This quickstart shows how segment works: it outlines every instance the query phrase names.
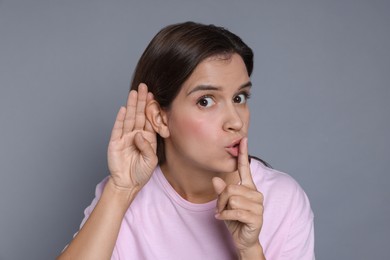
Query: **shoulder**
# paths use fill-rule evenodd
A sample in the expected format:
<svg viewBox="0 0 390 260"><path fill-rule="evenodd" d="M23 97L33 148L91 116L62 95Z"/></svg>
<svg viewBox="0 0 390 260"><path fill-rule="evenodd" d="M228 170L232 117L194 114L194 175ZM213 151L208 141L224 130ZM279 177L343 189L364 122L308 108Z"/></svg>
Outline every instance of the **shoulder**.
<svg viewBox="0 0 390 260"><path fill-rule="evenodd" d="M259 161L251 160L251 172L257 189L263 194L264 198L263 207L264 205L263 225L260 237L262 244L268 251L268 258L277 259L314 259L314 225L313 221L314 217L308 197L297 181L290 175L267 167Z"/></svg>
<svg viewBox="0 0 390 260"><path fill-rule="evenodd" d="M250 165L252 176L255 183L259 190L264 190L273 189L277 188L278 190L290 193L301 189L300 185L299 185L295 179L288 174L268 167L261 162L255 159L252 159Z"/></svg>
<svg viewBox="0 0 390 260"><path fill-rule="evenodd" d="M268 205L268 206L277 210L287 211L291 213L294 213L302 217L309 219L313 217L309 200L305 192L297 181L293 177L286 173L268 167L256 159L251 161L251 171L254 182L258 190L264 194L264 203Z"/></svg>

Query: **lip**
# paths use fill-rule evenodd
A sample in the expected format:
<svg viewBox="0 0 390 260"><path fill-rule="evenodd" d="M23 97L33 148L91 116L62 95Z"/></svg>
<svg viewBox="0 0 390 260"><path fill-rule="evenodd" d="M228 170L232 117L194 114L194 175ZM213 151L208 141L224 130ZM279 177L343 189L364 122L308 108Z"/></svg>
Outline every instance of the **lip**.
<svg viewBox="0 0 390 260"><path fill-rule="evenodd" d="M239 151L239 145L242 139L242 138L239 139L234 141L229 145L226 147L225 148L228 153L232 156L234 157L238 157Z"/></svg>

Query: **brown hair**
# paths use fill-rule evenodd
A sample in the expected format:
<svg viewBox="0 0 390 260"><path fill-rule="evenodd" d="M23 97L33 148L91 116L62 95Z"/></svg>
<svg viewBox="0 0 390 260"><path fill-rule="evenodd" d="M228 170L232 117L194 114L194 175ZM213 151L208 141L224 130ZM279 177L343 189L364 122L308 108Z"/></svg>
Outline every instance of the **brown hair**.
<svg viewBox="0 0 390 260"><path fill-rule="evenodd" d="M213 25L207 25L191 22L185 22L168 26L159 31L149 44L142 55L136 67L131 85L131 89L137 90L139 83L145 83L148 87L149 91L153 93L156 100L163 109L169 109L172 102L179 92L183 84L192 73L199 63L205 59L214 56L220 56L229 58L231 54L238 53L244 61L249 77L253 69L253 52L241 39L241 38L224 28ZM157 136L157 154L160 165L165 161L164 142L160 136Z"/></svg>

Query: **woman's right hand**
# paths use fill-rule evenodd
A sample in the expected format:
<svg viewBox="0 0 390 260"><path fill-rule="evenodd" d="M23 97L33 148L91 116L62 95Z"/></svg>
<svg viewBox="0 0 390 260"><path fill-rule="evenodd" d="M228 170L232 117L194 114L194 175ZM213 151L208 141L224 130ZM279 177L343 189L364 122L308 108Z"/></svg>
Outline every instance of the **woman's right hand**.
<svg viewBox="0 0 390 260"><path fill-rule="evenodd" d="M117 115L115 123L112 131L108 149L108 165L112 181L115 186L119 188L132 189L140 190L150 178L152 173L156 166L158 161L156 153L157 144L156 139L156 133L147 119L145 115L145 110L147 103L153 99L152 93L148 92L147 86L142 83L139 85L138 92L132 89L129 93L126 107L121 107Z"/></svg>

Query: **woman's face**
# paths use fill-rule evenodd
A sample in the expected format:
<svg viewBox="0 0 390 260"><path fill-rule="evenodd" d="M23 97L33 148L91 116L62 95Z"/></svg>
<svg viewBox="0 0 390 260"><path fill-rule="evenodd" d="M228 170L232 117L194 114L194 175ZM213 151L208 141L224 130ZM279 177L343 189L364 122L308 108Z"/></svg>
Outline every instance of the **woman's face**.
<svg viewBox="0 0 390 260"><path fill-rule="evenodd" d="M238 144L243 137L247 136L249 121L249 110L247 102L250 93L251 83L244 62L238 54L234 54L228 59L217 57L212 57L201 62L183 85L178 95L174 100L166 115L170 135L165 141L165 151L168 162L173 162L174 167L183 167L188 170L205 171L217 173L224 173L236 171L237 167Z"/></svg>

